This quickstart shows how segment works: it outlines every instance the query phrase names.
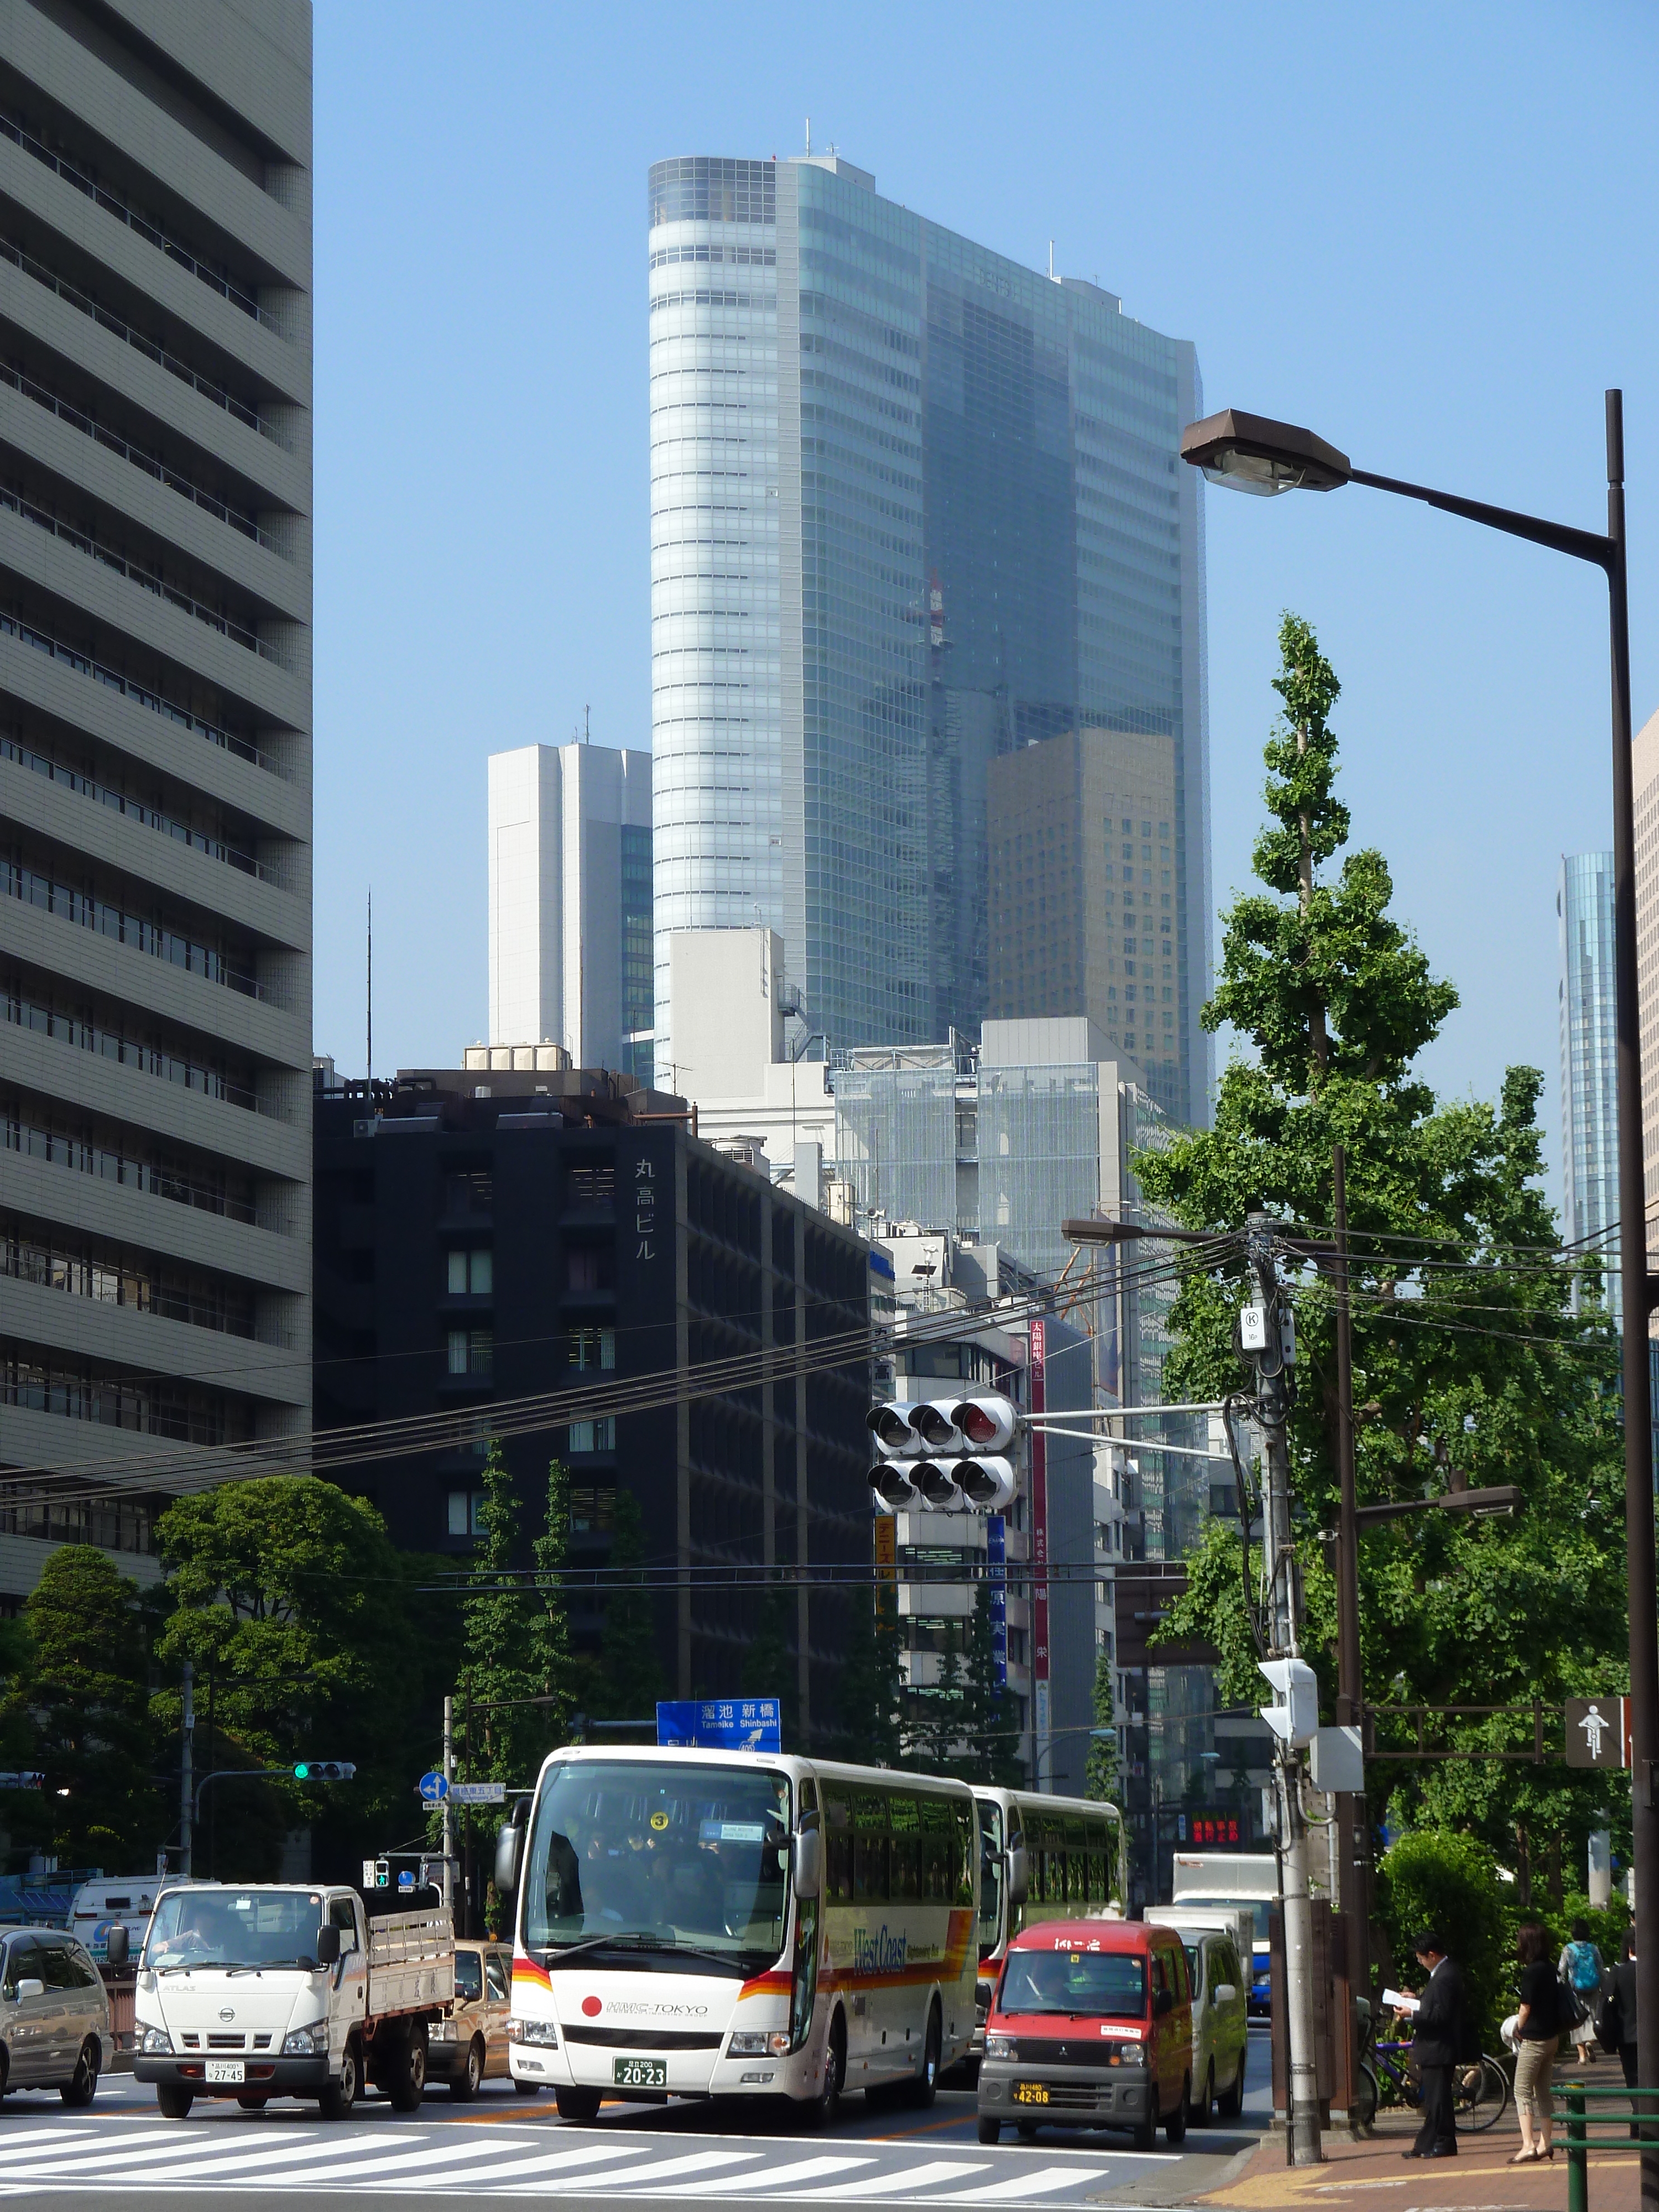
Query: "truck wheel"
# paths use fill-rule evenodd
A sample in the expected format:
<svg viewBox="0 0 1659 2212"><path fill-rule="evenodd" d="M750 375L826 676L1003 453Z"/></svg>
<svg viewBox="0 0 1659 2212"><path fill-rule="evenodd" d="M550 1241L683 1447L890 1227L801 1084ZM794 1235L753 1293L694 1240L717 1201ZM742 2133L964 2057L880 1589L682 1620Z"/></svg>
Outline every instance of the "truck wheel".
<svg viewBox="0 0 1659 2212"><path fill-rule="evenodd" d="M325 2086L319 2098L319 2112L324 2120L335 2121L349 2118L357 2100L361 2087L361 2054L357 2040L349 2038L343 2055L341 2072L337 2080Z"/></svg>
<svg viewBox="0 0 1659 2212"><path fill-rule="evenodd" d="M388 2053L386 2071L386 2094L395 2111L410 2112L417 2109L422 2100L426 2073L427 2044L424 2022L417 2020L408 2026Z"/></svg>
<svg viewBox="0 0 1659 2212"><path fill-rule="evenodd" d="M469 2046L461 2066L451 2077L448 2085L450 2097L454 2100L465 2102L476 2100L483 2075L486 2055L482 2041L475 2038Z"/></svg>
<svg viewBox="0 0 1659 2212"><path fill-rule="evenodd" d="M174 2084L157 2084L157 2106L162 2116L170 2120L184 2120L188 2115L194 2101L192 2093L188 2089Z"/></svg>
<svg viewBox="0 0 1659 2212"><path fill-rule="evenodd" d="M597 2117L601 2105L601 2092L597 2088L577 2086L556 2086L555 2091L556 2106L561 2118L588 2122Z"/></svg>
<svg viewBox="0 0 1659 2212"><path fill-rule="evenodd" d="M908 2087L908 2100L913 2106L925 2109L934 2105L942 2056L942 2020L939 2006L935 2003L929 2014L921 2069Z"/></svg>

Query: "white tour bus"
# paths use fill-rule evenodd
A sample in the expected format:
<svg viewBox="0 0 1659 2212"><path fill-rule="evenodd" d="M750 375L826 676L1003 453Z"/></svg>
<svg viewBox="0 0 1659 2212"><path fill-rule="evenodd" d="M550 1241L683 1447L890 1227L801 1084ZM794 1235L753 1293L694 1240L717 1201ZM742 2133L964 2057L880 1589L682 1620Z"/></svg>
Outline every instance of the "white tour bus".
<svg viewBox="0 0 1659 2212"><path fill-rule="evenodd" d="M949 1778L748 1752L586 1746L555 1752L500 1835L496 1888L514 1899L514 1966L508 2063L516 2084L553 2087L562 2116L592 2118L602 2101L674 2095L784 2095L829 2122L845 2088L907 2088L918 2103L931 2103L939 2073L968 2052L974 2030L978 1842L973 1792Z"/></svg>
<svg viewBox="0 0 1659 2212"><path fill-rule="evenodd" d="M1055 1917L1121 1917L1127 1887L1127 1836L1121 1810L1110 1802L1075 1800L1026 1790L975 1787L981 1849L977 1927L979 1960L975 2045L979 2047L995 1983L1009 1942L1024 1928Z"/></svg>

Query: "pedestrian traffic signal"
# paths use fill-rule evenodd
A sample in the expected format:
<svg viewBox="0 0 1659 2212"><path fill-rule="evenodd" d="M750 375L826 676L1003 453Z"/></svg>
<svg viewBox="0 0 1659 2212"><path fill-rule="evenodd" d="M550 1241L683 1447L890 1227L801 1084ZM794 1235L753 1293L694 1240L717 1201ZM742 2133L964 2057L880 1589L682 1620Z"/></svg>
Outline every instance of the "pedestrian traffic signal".
<svg viewBox="0 0 1659 2212"><path fill-rule="evenodd" d="M295 1778L303 1782L344 1782L354 1778L356 1771L355 1764L349 1762L307 1760L295 1763L293 1771Z"/></svg>
<svg viewBox="0 0 1659 2212"><path fill-rule="evenodd" d="M1013 1401L998 1393L933 1401L895 1401L870 1407L866 1423L884 1456L869 1476L879 1508L896 1511L919 1503L935 1510L995 1511L1007 1504L1014 1495L1015 1476L1009 1452L1020 1424Z"/></svg>

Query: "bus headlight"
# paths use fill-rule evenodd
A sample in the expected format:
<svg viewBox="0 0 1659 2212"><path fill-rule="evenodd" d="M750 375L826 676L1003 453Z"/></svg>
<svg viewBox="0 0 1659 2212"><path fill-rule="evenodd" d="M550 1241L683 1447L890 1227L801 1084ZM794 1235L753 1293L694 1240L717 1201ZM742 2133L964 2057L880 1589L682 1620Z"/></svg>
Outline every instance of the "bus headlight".
<svg viewBox="0 0 1659 2212"><path fill-rule="evenodd" d="M545 2048L559 2048L558 2029L555 2021L526 2019L518 2016L509 2016L507 2027L508 2043Z"/></svg>
<svg viewBox="0 0 1659 2212"><path fill-rule="evenodd" d="M732 2033L728 2045L728 2057L784 2056L789 2051L791 2040L787 2029L764 2032L747 2031Z"/></svg>

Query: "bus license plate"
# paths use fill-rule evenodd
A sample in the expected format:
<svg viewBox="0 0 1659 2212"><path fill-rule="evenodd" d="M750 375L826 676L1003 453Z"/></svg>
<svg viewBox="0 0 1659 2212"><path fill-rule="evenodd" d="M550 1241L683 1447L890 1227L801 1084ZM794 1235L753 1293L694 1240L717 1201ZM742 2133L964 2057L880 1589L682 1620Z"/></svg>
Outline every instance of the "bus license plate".
<svg viewBox="0 0 1659 2212"><path fill-rule="evenodd" d="M617 2087L627 2088L666 2088L668 2085L668 2069L666 2058L618 2057L613 2060L613 2082Z"/></svg>
<svg viewBox="0 0 1659 2212"><path fill-rule="evenodd" d="M1012 2089L1012 2101L1030 2105L1045 2105L1050 2102L1049 2089L1045 2084L1030 2082L1017 2082Z"/></svg>
<svg viewBox="0 0 1659 2212"><path fill-rule="evenodd" d="M210 2060L206 2062L204 2070L206 2082L212 2084L242 2084L245 2081L245 2063L240 2060Z"/></svg>

